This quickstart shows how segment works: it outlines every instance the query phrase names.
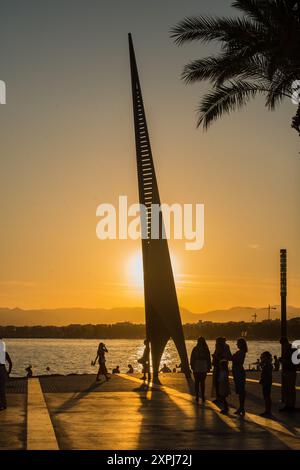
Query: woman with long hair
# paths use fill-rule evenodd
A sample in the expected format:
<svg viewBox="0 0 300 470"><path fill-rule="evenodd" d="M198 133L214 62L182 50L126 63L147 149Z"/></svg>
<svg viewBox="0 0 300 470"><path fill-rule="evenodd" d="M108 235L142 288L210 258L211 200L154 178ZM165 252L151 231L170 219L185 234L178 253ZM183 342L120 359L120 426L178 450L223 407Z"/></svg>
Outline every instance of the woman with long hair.
<svg viewBox="0 0 300 470"><path fill-rule="evenodd" d="M199 337L196 345L192 350L190 363L193 371L195 382L195 392L196 402L199 403L199 385L201 390L202 403L205 403L205 383L207 374L211 368L211 358L209 349L204 337Z"/></svg>
<svg viewBox="0 0 300 470"><path fill-rule="evenodd" d="M243 416L245 415L245 404L246 392L245 388L246 382L246 375L244 367L244 363L246 355L248 351L247 343L244 338L239 338L237 341L237 346L238 350L233 354L232 359L232 369L235 386L235 390L239 397L239 407L234 414L237 414Z"/></svg>

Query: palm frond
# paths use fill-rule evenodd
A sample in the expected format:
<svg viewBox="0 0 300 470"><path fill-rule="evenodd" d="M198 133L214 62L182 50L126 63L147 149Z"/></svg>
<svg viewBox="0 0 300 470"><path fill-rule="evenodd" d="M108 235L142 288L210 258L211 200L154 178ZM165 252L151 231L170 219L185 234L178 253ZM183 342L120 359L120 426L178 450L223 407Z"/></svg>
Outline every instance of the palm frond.
<svg viewBox="0 0 300 470"><path fill-rule="evenodd" d="M224 68L224 62L227 62L221 57L215 57L211 56L209 57L193 61L184 66L182 77L186 84L192 83L203 80L217 81L223 72Z"/></svg>
<svg viewBox="0 0 300 470"><path fill-rule="evenodd" d="M186 42L197 40L204 42L208 42L214 40L219 40L224 42L237 41L238 44L245 43L256 38L263 33L263 28L258 24L244 18L214 18L210 16L200 16L196 17L189 17L184 19L171 29L171 37L177 45L181 45Z"/></svg>
<svg viewBox="0 0 300 470"><path fill-rule="evenodd" d="M270 83L269 90L267 94L266 103L267 107L272 110L286 97L291 97L292 93L292 82L297 79L299 75L294 72L288 73L288 74L277 71L275 75Z"/></svg>
<svg viewBox="0 0 300 470"><path fill-rule="evenodd" d="M261 79L265 78L265 58L258 55L252 56L251 52L249 58L242 50L242 53L236 54L230 54L226 53L218 56L211 56L198 60L191 61L184 67L182 75L183 80L188 84L203 80L209 80L216 86L220 86L227 80L236 78L245 79L243 78Z"/></svg>
<svg viewBox="0 0 300 470"><path fill-rule="evenodd" d="M241 11L245 16L233 18L202 16L187 18L175 25L171 32L171 36L178 45L197 40L205 43L214 40L219 42L221 49L218 55L192 61L183 68L182 78L187 83L193 83L197 81L208 80L212 83L213 89L203 97L198 109L198 128L201 124L206 128L219 117L241 107L258 93L266 94L266 106L272 109L286 96L290 96L292 81L300 78L300 3L292 0L233 0L232 6ZM300 127L300 109L294 119L293 126Z"/></svg>
<svg viewBox="0 0 300 470"><path fill-rule="evenodd" d="M221 86L206 94L203 98L198 109L199 116L197 124L197 128L202 125L206 129L216 120L224 114L239 109L258 93L262 93L266 92L266 85L264 82L258 83L253 83L245 81L232 81L227 85Z"/></svg>
<svg viewBox="0 0 300 470"><path fill-rule="evenodd" d="M233 7L241 11L249 18L254 21L260 22L265 25L269 25L270 19L270 4L275 2L268 0L237 0L232 3L232 7Z"/></svg>

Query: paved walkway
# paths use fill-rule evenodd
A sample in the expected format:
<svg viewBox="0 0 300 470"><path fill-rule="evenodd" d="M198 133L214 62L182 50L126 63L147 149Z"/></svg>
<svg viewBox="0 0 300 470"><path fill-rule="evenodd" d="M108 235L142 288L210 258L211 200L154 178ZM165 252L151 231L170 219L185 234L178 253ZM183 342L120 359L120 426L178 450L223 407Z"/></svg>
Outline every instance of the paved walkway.
<svg viewBox="0 0 300 470"><path fill-rule="evenodd" d="M147 386L140 381L139 376L120 375L111 377L111 381L96 383L93 375L36 378L28 380L28 392L24 382L8 394L9 409L0 413L0 449L114 449L118 450L149 449L292 449L300 450L300 412L293 415L276 412L280 396L280 386L274 386L272 391L274 404L274 419L261 418L259 414L262 410L261 390L254 377L247 385L247 413L244 419L235 416L231 408L229 416L220 415L218 408L209 400L205 406L195 404L191 391L192 385L187 382L181 374L167 374L161 376L161 385L151 384ZM211 377L207 379L207 391L209 397L211 388ZM231 407L237 406L235 395L231 395ZM300 401L300 394L298 390L298 401Z"/></svg>

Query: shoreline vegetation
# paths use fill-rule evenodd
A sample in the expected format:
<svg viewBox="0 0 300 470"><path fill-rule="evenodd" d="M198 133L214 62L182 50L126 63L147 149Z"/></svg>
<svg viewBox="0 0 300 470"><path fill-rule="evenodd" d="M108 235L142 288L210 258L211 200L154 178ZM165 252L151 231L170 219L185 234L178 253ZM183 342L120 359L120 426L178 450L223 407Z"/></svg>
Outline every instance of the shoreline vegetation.
<svg viewBox="0 0 300 470"><path fill-rule="evenodd" d="M3 338L62 339L145 339L145 325L125 322L111 324L73 324L65 326L0 326L0 334ZM219 336L224 336L229 340L244 336L249 340L278 340L280 337L280 320L267 320L260 322L232 322L220 323L205 321L200 321L197 323L188 323L183 325L185 340L191 340L196 339L200 336L204 336L207 340L213 340ZM300 317L296 317L288 321L289 340L300 339Z"/></svg>

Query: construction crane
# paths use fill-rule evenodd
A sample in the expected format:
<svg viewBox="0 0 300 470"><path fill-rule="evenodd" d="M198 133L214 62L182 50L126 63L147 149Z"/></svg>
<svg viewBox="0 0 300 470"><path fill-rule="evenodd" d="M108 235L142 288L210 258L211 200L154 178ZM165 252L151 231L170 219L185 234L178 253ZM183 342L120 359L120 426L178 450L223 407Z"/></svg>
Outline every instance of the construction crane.
<svg viewBox="0 0 300 470"><path fill-rule="evenodd" d="M271 306L269 303L268 307L264 308L261 309L264 310L268 310L268 318L267 318L269 322L271 319L271 310L275 310L278 308L275 306Z"/></svg>

